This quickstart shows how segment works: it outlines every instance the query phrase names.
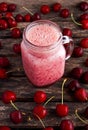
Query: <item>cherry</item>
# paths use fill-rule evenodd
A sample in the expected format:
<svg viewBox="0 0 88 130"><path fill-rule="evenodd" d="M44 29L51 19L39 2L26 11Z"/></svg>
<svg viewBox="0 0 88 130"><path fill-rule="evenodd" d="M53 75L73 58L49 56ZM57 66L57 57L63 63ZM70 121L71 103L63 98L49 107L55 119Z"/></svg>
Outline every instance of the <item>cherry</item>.
<svg viewBox="0 0 88 130"><path fill-rule="evenodd" d="M16 54L20 54L21 52L21 48L20 44L14 44L13 46L13 50Z"/></svg>
<svg viewBox="0 0 88 130"><path fill-rule="evenodd" d="M15 20L18 22L23 22L23 16L21 14L17 14L15 17Z"/></svg>
<svg viewBox="0 0 88 130"><path fill-rule="evenodd" d="M62 104L57 104L56 107L56 114L61 117L67 116L69 111L68 105L64 104L63 103L63 97L64 93L63 95L63 89L64 85L67 80L68 79L65 79L62 84Z"/></svg>
<svg viewBox="0 0 88 130"><path fill-rule="evenodd" d="M7 74L5 69L0 69L0 79L4 79L7 78Z"/></svg>
<svg viewBox="0 0 88 130"><path fill-rule="evenodd" d="M85 13L80 16L80 21L86 19L88 19L88 13Z"/></svg>
<svg viewBox="0 0 88 130"><path fill-rule="evenodd" d="M68 120L70 119L64 119L66 120L62 120L60 124L60 130L74 130L74 127L72 121Z"/></svg>
<svg viewBox="0 0 88 130"><path fill-rule="evenodd" d="M85 113L83 113L86 118L88 119L88 107L87 107L84 112Z"/></svg>
<svg viewBox="0 0 88 130"><path fill-rule="evenodd" d="M6 19L11 18L13 18L13 16L12 12L6 12L4 15L4 16Z"/></svg>
<svg viewBox="0 0 88 130"><path fill-rule="evenodd" d="M48 14L50 11L50 7L47 5L42 5L40 9L41 13L44 14Z"/></svg>
<svg viewBox="0 0 88 130"><path fill-rule="evenodd" d="M45 107L41 105L38 105L34 107L33 112L34 116L36 116L36 115L40 118L42 119L46 117L47 113L47 111Z"/></svg>
<svg viewBox="0 0 88 130"><path fill-rule="evenodd" d="M85 66L88 67L88 57L85 61Z"/></svg>
<svg viewBox="0 0 88 130"><path fill-rule="evenodd" d="M84 88L80 88L76 90L74 94L75 99L77 99L77 100L82 102L87 101L87 93L85 89Z"/></svg>
<svg viewBox="0 0 88 130"><path fill-rule="evenodd" d="M18 28L13 28L11 31L11 35L13 38L17 38L21 37L21 30Z"/></svg>
<svg viewBox="0 0 88 130"><path fill-rule="evenodd" d="M83 73L81 77L82 82L86 84L88 84L88 71L87 71Z"/></svg>
<svg viewBox="0 0 88 130"><path fill-rule="evenodd" d="M60 16L63 18L67 18L69 15L70 14L69 9L62 9L60 13Z"/></svg>
<svg viewBox="0 0 88 130"><path fill-rule="evenodd" d="M8 11L12 12L16 10L16 4L10 3L12 4L8 4Z"/></svg>
<svg viewBox="0 0 88 130"><path fill-rule="evenodd" d="M62 34L70 37L72 37L72 33L71 29L67 28L64 28L62 33L64 33Z"/></svg>
<svg viewBox="0 0 88 130"><path fill-rule="evenodd" d="M0 57L0 67L7 67L11 64L10 63L7 57Z"/></svg>
<svg viewBox="0 0 88 130"><path fill-rule="evenodd" d="M83 11L87 11L88 9L88 3L83 1L83 3L82 1L79 5L80 10Z"/></svg>
<svg viewBox="0 0 88 130"><path fill-rule="evenodd" d="M0 11L2 12L6 12L8 8L8 7L7 3L3 2L1 3L0 4Z"/></svg>
<svg viewBox="0 0 88 130"><path fill-rule="evenodd" d="M80 79L81 76L83 72L82 68L78 67L76 67L72 69L70 73L71 77L75 78L76 79Z"/></svg>
<svg viewBox="0 0 88 130"><path fill-rule="evenodd" d="M43 91L37 91L34 95L34 101L37 103L42 103L46 101L47 96L45 92Z"/></svg>
<svg viewBox="0 0 88 130"><path fill-rule="evenodd" d="M16 111L12 111L10 114L10 118L13 123L18 124L22 122L23 121L22 114L19 110L14 110Z"/></svg>
<svg viewBox="0 0 88 130"><path fill-rule="evenodd" d="M0 30L4 30L8 28L8 22L7 24L6 20L2 19L0 19Z"/></svg>
<svg viewBox="0 0 88 130"><path fill-rule="evenodd" d="M61 4L59 3L54 3L52 9L53 7L53 11L56 12L60 11L61 7Z"/></svg>
<svg viewBox="0 0 88 130"><path fill-rule="evenodd" d="M3 92L2 97L2 101L6 104L10 103L12 100L14 102L16 99L16 95L13 91L7 90Z"/></svg>
<svg viewBox="0 0 88 130"><path fill-rule="evenodd" d="M67 89L68 88L70 92L74 92L81 87L80 86L80 85L78 81L77 80L73 80L67 85Z"/></svg>
<svg viewBox="0 0 88 130"><path fill-rule="evenodd" d="M0 130L11 130L11 128L7 126L0 126Z"/></svg>
<svg viewBox="0 0 88 130"><path fill-rule="evenodd" d="M30 22L31 20L31 16L28 12L25 16L24 14L24 22Z"/></svg>
<svg viewBox="0 0 88 130"><path fill-rule="evenodd" d="M88 38L85 38L80 41L80 46L84 48L88 48Z"/></svg>
<svg viewBox="0 0 88 130"><path fill-rule="evenodd" d="M47 127L42 130L55 130L51 127Z"/></svg>
<svg viewBox="0 0 88 130"><path fill-rule="evenodd" d="M32 16L32 21L40 20L41 19L41 15L38 13L34 13Z"/></svg>
<svg viewBox="0 0 88 130"><path fill-rule="evenodd" d="M73 54L71 54L75 57L82 57L83 55L83 48L78 46L73 49Z"/></svg>
<svg viewBox="0 0 88 130"><path fill-rule="evenodd" d="M8 21L7 19L9 27L12 28L17 26L17 22L12 18L8 18Z"/></svg>

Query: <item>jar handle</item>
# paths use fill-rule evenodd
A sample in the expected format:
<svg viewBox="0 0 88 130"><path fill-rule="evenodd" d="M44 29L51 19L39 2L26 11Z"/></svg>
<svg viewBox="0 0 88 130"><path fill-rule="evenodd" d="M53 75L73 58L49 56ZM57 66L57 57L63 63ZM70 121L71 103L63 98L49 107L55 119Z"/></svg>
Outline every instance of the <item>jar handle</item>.
<svg viewBox="0 0 88 130"><path fill-rule="evenodd" d="M63 44L65 48L66 52L66 56L65 60L69 59L71 57L74 47L73 39L67 36L63 36Z"/></svg>

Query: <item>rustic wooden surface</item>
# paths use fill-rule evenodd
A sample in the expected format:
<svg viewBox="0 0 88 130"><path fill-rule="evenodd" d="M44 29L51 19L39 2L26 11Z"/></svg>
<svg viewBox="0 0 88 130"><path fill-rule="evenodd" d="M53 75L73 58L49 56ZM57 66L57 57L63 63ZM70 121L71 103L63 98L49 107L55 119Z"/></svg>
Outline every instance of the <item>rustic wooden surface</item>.
<svg viewBox="0 0 88 130"><path fill-rule="evenodd" d="M56 97L46 106L49 112L48 111L48 116L43 120L45 125L48 126L58 127L62 119L68 119L72 120L76 129L82 129L83 123L77 119L74 112L77 107L79 111L83 111L88 105L88 102L82 103L76 101L67 91L67 89L64 90L64 102L67 103L70 108L70 112L68 116L64 118L60 118L56 116L55 112L55 108L56 104L61 102L61 84L63 79L61 79L61 80L52 85L46 88L41 89L42 90L43 90L47 93L48 97L49 98L54 95ZM11 90L15 92L17 96L17 100L15 103L22 111L27 112L27 115L30 115L30 111L31 113L33 108L36 104L33 101L33 96L36 91L40 89L35 87L30 83L25 74L24 71L20 71L22 72L15 72L11 74L9 78L4 80L0 80L0 96L4 90ZM18 67L22 67L22 65L21 56L19 55L14 54L12 47L14 43L21 43L22 38L18 39L12 39L10 34L10 30L8 29L4 31L0 31L0 41L2 41L3 48L1 49L0 50L0 56L7 56L12 64L8 70L13 69ZM1 102L0 105L0 125L9 125L10 127L18 129L19 128L42 128L42 126L40 122L32 117L32 120L28 122L26 120L20 124L16 125L11 122L9 118L10 113L13 109L10 104L6 105ZM58 13L54 13L52 12L46 16L42 16L43 19L51 19L54 17L58 17L52 20L54 21L62 27L67 27L72 29L73 33L73 38L75 46L79 44L80 40L85 37L88 37L88 32L87 30L83 30L79 27L75 25L72 21L70 17L66 19L63 19L58 16ZM19 13L23 14L27 13L21 7L21 6L25 6L26 8L31 9L33 13L37 11L39 11L39 7L43 4L47 4L51 5L55 2L57 2L58 1L56 0L30 0L5 0L7 2L12 3L16 3L18 6L17 10L14 13L14 15ZM88 56L88 49L84 49L84 53L83 57L79 58L73 58L71 57L67 62L66 60L65 77L71 69L75 67L80 66L85 70L88 70L88 68L84 66L84 62L85 60ZM82 12L78 10L76 6L82 0L73 0L75 1L67 0L57 0L61 3L63 7L71 9L69 10L74 13L75 17L75 18L79 16L83 13ZM23 29L28 23L19 23L18 26L19 26ZM82 84L81 82L82 87L86 88L88 92L88 85ZM0 0L1 3L3 0Z"/></svg>

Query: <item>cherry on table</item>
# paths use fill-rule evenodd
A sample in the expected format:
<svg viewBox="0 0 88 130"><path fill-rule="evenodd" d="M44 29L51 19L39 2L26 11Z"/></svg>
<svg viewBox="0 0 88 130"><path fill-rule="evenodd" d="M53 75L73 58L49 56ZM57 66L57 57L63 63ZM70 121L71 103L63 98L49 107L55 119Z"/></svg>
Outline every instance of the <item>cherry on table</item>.
<svg viewBox="0 0 88 130"><path fill-rule="evenodd" d="M88 71L87 71L83 73L81 77L81 81L86 84L88 84Z"/></svg>
<svg viewBox="0 0 88 130"><path fill-rule="evenodd" d="M71 120L67 119L63 120L62 120L60 124L60 130L74 130L74 126Z"/></svg>
<svg viewBox="0 0 88 130"><path fill-rule="evenodd" d="M84 38L80 41L79 45L83 48L88 48L88 38Z"/></svg>
<svg viewBox="0 0 88 130"><path fill-rule="evenodd" d="M41 15L38 13L34 13L31 18L33 22L34 21L39 20L41 19Z"/></svg>
<svg viewBox="0 0 88 130"><path fill-rule="evenodd" d="M80 22L83 29L88 29L88 19L83 19L85 20L81 20L81 22Z"/></svg>
<svg viewBox="0 0 88 130"><path fill-rule="evenodd" d="M87 101L87 99L88 99L86 90L84 88L80 88L76 90L74 94L75 99L82 102Z"/></svg>
<svg viewBox="0 0 88 130"><path fill-rule="evenodd" d="M11 64L10 63L7 57L0 57L0 67L7 67Z"/></svg>
<svg viewBox="0 0 88 130"><path fill-rule="evenodd" d="M13 28L11 31L11 36L14 38L20 38L21 36L21 30L18 28Z"/></svg>
<svg viewBox="0 0 88 130"><path fill-rule="evenodd" d="M8 4L8 11L12 12L16 10L16 4L10 3L12 4Z"/></svg>
<svg viewBox="0 0 88 130"><path fill-rule="evenodd" d="M23 22L23 16L21 14L17 14L15 17L15 20L18 22Z"/></svg>
<svg viewBox="0 0 88 130"><path fill-rule="evenodd" d="M88 2L83 1L83 3L82 1L79 5L80 10L83 11L87 11L88 9Z"/></svg>
<svg viewBox="0 0 88 130"><path fill-rule="evenodd" d="M11 128L7 126L0 126L0 130L11 130Z"/></svg>
<svg viewBox="0 0 88 130"><path fill-rule="evenodd" d="M71 37L72 37L72 30L68 28L63 28L63 33L62 31L63 35L65 35Z"/></svg>
<svg viewBox="0 0 88 130"><path fill-rule="evenodd" d="M11 29L12 28L17 26L17 22L12 18L9 18L7 19L8 25Z"/></svg>
<svg viewBox="0 0 88 130"><path fill-rule="evenodd" d="M80 79L82 75L83 71L84 70L80 67L76 67L72 69L70 73L70 76L76 79Z"/></svg>
<svg viewBox="0 0 88 130"><path fill-rule="evenodd" d="M23 18L24 20L24 22L30 22L31 20L31 16L28 12L27 14L25 14Z"/></svg>
<svg viewBox="0 0 88 130"><path fill-rule="evenodd" d="M34 101L37 103L42 103L46 101L47 96L45 92L43 91L36 91L34 95Z"/></svg>
<svg viewBox="0 0 88 130"><path fill-rule="evenodd" d="M15 44L17 43L13 44L13 50L16 54L20 54L21 52L21 44Z"/></svg>
<svg viewBox="0 0 88 130"><path fill-rule="evenodd" d="M46 117L47 113L47 111L45 107L41 105L38 105L34 107L33 112L33 114L36 118L37 116L42 119Z"/></svg>
<svg viewBox="0 0 88 130"><path fill-rule="evenodd" d="M42 130L54 130L53 127L47 127Z"/></svg>
<svg viewBox="0 0 88 130"><path fill-rule="evenodd" d="M0 12L6 12L8 9L8 4L5 2L1 2L0 5Z"/></svg>
<svg viewBox="0 0 88 130"><path fill-rule="evenodd" d="M50 7L47 5L42 5L40 9L40 12L43 14L48 14L50 11Z"/></svg>
<svg viewBox="0 0 88 130"><path fill-rule="evenodd" d="M2 97L2 101L6 104L10 103L12 101L13 103L16 99L16 95L13 91L7 90L3 92Z"/></svg>
<svg viewBox="0 0 88 130"><path fill-rule="evenodd" d="M6 12L4 15L4 16L6 19L11 18L13 18L13 16L12 12Z"/></svg>
<svg viewBox="0 0 88 130"><path fill-rule="evenodd" d="M79 19L81 20L79 21L83 20L88 19L88 13L85 13L81 15Z"/></svg>
<svg viewBox="0 0 88 130"><path fill-rule="evenodd" d="M8 28L8 24L6 20L2 19L0 19L0 30L4 30Z"/></svg>
<svg viewBox="0 0 88 130"><path fill-rule="evenodd" d="M5 69L0 68L0 79L4 79L7 78L7 74Z"/></svg>
<svg viewBox="0 0 88 130"><path fill-rule="evenodd" d="M12 111L10 114L10 118L13 123L18 124L22 122L23 120L22 112L18 110L14 110L16 111Z"/></svg>
<svg viewBox="0 0 88 130"><path fill-rule="evenodd" d="M74 48L73 51L72 55L75 57L82 57L83 55L83 48L78 46Z"/></svg>
<svg viewBox="0 0 88 130"><path fill-rule="evenodd" d="M70 14L69 9L62 9L60 13L60 16L63 18L67 18Z"/></svg>
<svg viewBox="0 0 88 130"><path fill-rule="evenodd" d="M59 3L54 3L52 7L53 11L56 12L60 11L61 7L61 4Z"/></svg>

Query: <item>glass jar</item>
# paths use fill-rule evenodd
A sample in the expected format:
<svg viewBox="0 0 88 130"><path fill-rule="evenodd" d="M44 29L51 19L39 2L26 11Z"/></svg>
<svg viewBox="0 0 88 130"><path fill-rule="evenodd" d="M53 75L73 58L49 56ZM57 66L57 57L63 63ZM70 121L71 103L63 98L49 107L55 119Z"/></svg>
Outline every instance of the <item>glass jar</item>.
<svg viewBox="0 0 88 130"><path fill-rule="evenodd" d="M39 20L34 22L33 22L26 27L23 34L23 39L21 44L22 60L24 69L26 74L29 79L35 86L42 87L49 85L55 82L61 78L63 76L65 67L65 60L69 58L71 56L73 48L73 44L72 39L66 36L63 37L62 35L61 28L55 23L48 20ZM65 47L62 45L67 43L68 46L65 46L68 48L66 53ZM47 39L44 39L45 38Z"/></svg>

